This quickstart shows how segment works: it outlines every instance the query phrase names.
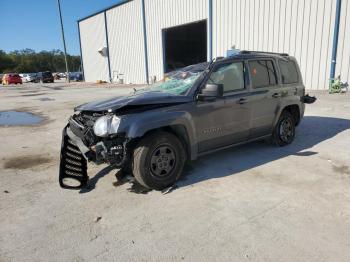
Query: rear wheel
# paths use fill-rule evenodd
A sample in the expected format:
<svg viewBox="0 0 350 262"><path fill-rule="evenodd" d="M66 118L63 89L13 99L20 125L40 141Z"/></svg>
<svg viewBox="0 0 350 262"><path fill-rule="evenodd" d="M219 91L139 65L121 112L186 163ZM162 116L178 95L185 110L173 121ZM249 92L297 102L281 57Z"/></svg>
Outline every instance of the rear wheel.
<svg viewBox="0 0 350 262"><path fill-rule="evenodd" d="M295 135L295 120L293 116L290 112L286 111L283 111L275 127L273 134L273 141L276 145L280 146L284 146L289 144L293 142Z"/></svg>
<svg viewBox="0 0 350 262"><path fill-rule="evenodd" d="M132 167L135 178L140 184L148 188L160 190L175 183L181 174L186 160L186 153L180 140L173 134L165 132L158 132L147 136L142 139L134 151L133 156L133 163Z"/></svg>

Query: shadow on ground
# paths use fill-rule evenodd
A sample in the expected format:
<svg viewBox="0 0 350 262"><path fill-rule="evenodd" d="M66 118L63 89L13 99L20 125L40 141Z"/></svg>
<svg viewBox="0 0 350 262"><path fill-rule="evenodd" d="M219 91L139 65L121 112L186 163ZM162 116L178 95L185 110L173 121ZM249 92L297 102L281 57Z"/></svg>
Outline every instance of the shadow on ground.
<svg viewBox="0 0 350 262"><path fill-rule="evenodd" d="M267 163L292 155L303 157L317 154L318 152L313 151L312 147L331 138L344 131L350 128L350 120L346 119L328 117L312 116L305 116L298 127L295 139L293 143L285 147L277 147L262 141L255 142L234 148L225 150L205 156L192 163L185 171L183 178L177 183L179 187L183 187L213 178L218 178L236 174L243 171L248 170Z"/></svg>
<svg viewBox="0 0 350 262"><path fill-rule="evenodd" d="M107 166L98 172L94 177L90 178L86 187L80 189L79 193L81 194L90 192L91 191L94 189L95 189L96 185L100 179L107 175L113 170L116 170L111 166Z"/></svg>
<svg viewBox="0 0 350 262"><path fill-rule="evenodd" d="M350 128L350 120L346 119L328 117L312 116L305 116L300 124L297 128L296 138L292 144L285 147L277 147L262 141L255 142L237 147L217 152L200 158L186 167L182 179L177 182L177 186L182 187L210 179L234 175L240 172L292 155L303 157L309 156L319 153L312 150L312 147L335 136L340 133ZM80 193L87 193L94 189L99 179L103 177L114 169L110 167L106 167L90 180L87 188L80 191Z"/></svg>

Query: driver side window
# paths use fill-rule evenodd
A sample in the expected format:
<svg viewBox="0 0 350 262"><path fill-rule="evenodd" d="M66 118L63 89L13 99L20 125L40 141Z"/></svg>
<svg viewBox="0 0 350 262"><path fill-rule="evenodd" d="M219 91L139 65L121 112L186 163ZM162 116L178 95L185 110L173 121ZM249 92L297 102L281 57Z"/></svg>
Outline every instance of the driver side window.
<svg viewBox="0 0 350 262"><path fill-rule="evenodd" d="M244 73L244 66L243 62L233 62L235 63L224 64L220 65L213 70L208 81L209 84L221 84L223 85L224 93L241 90L245 88Z"/></svg>

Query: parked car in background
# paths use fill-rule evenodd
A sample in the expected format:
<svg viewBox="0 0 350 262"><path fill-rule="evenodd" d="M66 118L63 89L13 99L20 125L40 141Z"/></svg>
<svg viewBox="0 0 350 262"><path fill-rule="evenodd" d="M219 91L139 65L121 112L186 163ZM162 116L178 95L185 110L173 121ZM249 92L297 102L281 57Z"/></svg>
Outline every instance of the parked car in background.
<svg viewBox="0 0 350 262"><path fill-rule="evenodd" d="M38 82L45 83L50 83L48 82L52 83L54 82L54 78L51 72L49 71L44 71L46 72L41 72L37 73L36 77L36 81Z"/></svg>
<svg viewBox="0 0 350 262"><path fill-rule="evenodd" d="M83 80L83 76L81 72L70 72L69 75L69 79L72 81L81 81Z"/></svg>
<svg viewBox="0 0 350 262"><path fill-rule="evenodd" d="M37 78L37 74L35 73L30 73L29 75L28 73L27 80L29 82L35 82Z"/></svg>
<svg viewBox="0 0 350 262"><path fill-rule="evenodd" d="M60 80L61 78L60 73L55 73L53 74L54 80Z"/></svg>
<svg viewBox="0 0 350 262"><path fill-rule="evenodd" d="M24 74L19 74L22 79L22 82L35 82L36 78L36 74L34 73L22 73Z"/></svg>
<svg viewBox="0 0 350 262"><path fill-rule="evenodd" d="M19 76L21 77L22 81L23 82L27 82L25 78L27 77L27 73L20 73Z"/></svg>
<svg viewBox="0 0 350 262"><path fill-rule="evenodd" d="M66 78L66 74L64 73L58 73L61 79L62 78Z"/></svg>
<svg viewBox="0 0 350 262"><path fill-rule="evenodd" d="M22 80L19 74L9 73L10 74L5 74L2 79L2 83L3 85L16 84L22 84Z"/></svg>

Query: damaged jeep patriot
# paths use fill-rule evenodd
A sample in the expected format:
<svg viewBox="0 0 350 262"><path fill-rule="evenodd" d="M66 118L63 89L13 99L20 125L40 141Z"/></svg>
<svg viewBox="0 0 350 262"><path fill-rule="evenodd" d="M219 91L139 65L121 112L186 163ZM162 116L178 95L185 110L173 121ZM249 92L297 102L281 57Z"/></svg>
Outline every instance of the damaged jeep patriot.
<svg viewBox="0 0 350 262"><path fill-rule="evenodd" d="M304 113L305 103L313 103L316 98L306 95L299 67L295 59L287 54L246 51L241 51L234 55L226 58L217 58L210 62L189 66L170 74L165 80L135 91L128 96L89 103L78 106L63 131L59 177L60 186L64 188L81 188L88 184L87 162L91 161L97 164L106 163L114 167L127 171L133 175L138 183L147 188L160 190L173 184L178 180L187 161L194 160L202 155L222 149L256 140L270 138L278 147L291 144L295 136L295 128L299 124ZM71 181L80 182L73 185Z"/></svg>

